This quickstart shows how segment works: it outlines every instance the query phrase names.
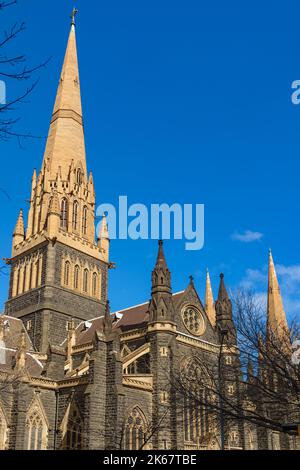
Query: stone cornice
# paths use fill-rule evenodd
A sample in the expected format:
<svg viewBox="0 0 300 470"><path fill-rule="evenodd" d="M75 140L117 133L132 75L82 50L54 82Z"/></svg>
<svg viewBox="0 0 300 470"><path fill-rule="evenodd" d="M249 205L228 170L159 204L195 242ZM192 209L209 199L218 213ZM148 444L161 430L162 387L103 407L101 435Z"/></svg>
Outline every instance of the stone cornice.
<svg viewBox="0 0 300 470"><path fill-rule="evenodd" d="M84 385L89 383L89 377L87 376L72 377L60 380L54 380L49 378L43 377L31 377L27 375L29 374L17 375L12 373L0 371L0 380L3 375L4 379L8 381L8 384L13 384L19 381L20 382L26 383L30 386L50 390L58 390L76 386L80 385Z"/></svg>
<svg viewBox="0 0 300 470"><path fill-rule="evenodd" d="M26 239L19 244L13 247L13 251L12 256L14 258L21 255L25 252L29 254L29 250L35 248L40 245L45 244L48 242L46 234L46 233L43 229L43 231L30 237L30 238Z"/></svg>
<svg viewBox="0 0 300 470"><path fill-rule="evenodd" d="M134 375L136 376L123 376L123 385L129 387L135 388L147 391L152 391L153 389L153 380L152 375L146 376L139 376L141 377Z"/></svg>
<svg viewBox="0 0 300 470"><path fill-rule="evenodd" d="M147 333L158 332L169 332L173 334L177 334L177 327L175 323L171 322L150 322L152 323L148 323Z"/></svg>
<svg viewBox="0 0 300 470"><path fill-rule="evenodd" d="M94 346L93 342L89 342L80 345L76 345L72 347L72 354L89 351L93 349L94 347Z"/></svg>
<svg viewBox="0 0 300 470"><path fill-rule="evenodd" d="M211 343L209 343L198 338L196 338L179 333L177 334L176 340L181 343L186 344L190 346L204 350L215 353L219 353L220 347L221 346Z"/></svg>
<svg viewBox="0 0 300 470"><path fill-rule="evenodd" d="M147 329L143 328L144 329L137 329L126 332L120 334L120 341L122 342L126 341L140 338L145 336L147 332Z"/></svg>

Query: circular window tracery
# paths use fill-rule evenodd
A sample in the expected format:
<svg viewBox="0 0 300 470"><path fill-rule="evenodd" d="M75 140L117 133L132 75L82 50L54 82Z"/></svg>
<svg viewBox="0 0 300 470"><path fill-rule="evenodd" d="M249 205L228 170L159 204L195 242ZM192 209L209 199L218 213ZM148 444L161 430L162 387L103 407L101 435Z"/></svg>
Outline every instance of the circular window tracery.
<svg viewBox="0 0 300 470"><path fill-rule="evenodd" d="M182 316L183 322L186 328L191 334L195 336L199 336L203 334L205 330L205 324L204 319L200 311L195 307L191 305L186 305L188 306L185 306L182 312Z"/></svg>

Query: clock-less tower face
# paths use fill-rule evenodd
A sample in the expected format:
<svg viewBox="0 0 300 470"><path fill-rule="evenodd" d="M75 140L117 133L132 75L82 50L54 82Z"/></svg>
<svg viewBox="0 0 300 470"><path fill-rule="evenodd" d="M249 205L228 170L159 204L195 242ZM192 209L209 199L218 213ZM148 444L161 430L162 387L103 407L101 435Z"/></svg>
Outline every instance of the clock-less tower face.
<svg viewBox="0 0 300 470"><path fill-rule="evenodd" d="M199 336L204 334L206 328L205 325L205 321L202 314L199 309L192 305L186 305L182 310L182 319L185 327L188 331L191 334L195 336Z"/></svg>

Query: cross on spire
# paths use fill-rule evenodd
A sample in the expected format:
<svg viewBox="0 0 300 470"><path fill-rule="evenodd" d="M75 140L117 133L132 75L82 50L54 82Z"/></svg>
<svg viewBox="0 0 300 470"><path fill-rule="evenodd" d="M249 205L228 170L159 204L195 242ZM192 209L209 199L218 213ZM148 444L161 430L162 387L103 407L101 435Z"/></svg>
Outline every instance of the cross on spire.
<svg viewBox="0 0 300 470"><path fill-rule="evenodd" d="M74 26L75 26L75 19L78 12L78 11L79 10L74 7L71 14L70 19L71 17L71 25Z"/></svg>

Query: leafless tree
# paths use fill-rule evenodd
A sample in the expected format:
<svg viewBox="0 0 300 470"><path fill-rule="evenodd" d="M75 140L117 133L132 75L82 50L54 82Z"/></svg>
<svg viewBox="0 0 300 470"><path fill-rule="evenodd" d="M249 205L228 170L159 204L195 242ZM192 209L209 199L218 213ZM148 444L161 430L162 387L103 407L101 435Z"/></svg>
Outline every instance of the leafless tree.
<svg viewBox="0 0 300 470"><path fill-rule="evenodd" d="M34 137L29 133L21 132L17 130L17 124L20 119L18 112L20 105L24 104L30 96L36 87L38 82L38 78L34 78L36 74L39 70L47 65L49 59L44 62L34 66L29 65L27 56L22 53L10 53L9 48L19 39L26 29L25 22L17 22L12 25L0 35L0 80L7 85L13 82L20 84L20 89L13 98L8 101L0 100L0 140L5 141L12 137L17 138L20 144L22 138ZM0 15L8 8L12 7L17 4L17 0L7 0L5 1L0 1Z"/></svg>
<svg viewBox="0 0 300 470"><path fill-rule="evenodd" d="M293 321L288 330L281 328L277 331L273 331L266 325L264 305L256 301L255 295L241 290L233 299L234 315L238 338L238 348L239 354L236 361L231 364L224 365L224 358L232 346L225 339L223 349L219 356L219 364L199 360L191 361L189 365L185 365L172 379L172 384L178 395L182 397L191 406L203 406L207 411L232 422L247 422L262 428L278 431L284 431L283 425L289 423L300 421L300 349L298 341L300 328L297 320ZM234 384L235 393L231 396L228 392L229 384ZM231 336L229 330L227 338Z"/></svg>

